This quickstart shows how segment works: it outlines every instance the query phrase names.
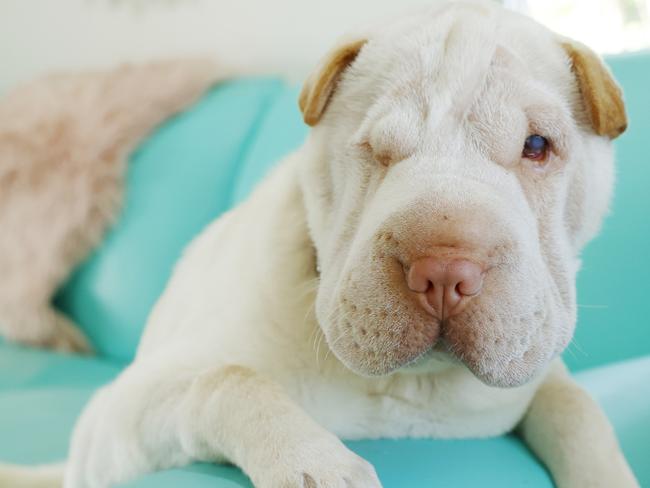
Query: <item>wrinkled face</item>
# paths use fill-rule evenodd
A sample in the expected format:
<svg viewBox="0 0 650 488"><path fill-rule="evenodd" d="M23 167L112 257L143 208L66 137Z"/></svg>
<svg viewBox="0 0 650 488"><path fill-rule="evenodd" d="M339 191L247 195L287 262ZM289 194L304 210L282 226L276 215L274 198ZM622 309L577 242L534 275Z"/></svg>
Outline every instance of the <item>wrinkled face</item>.
<svg viewBox="0 0 650 488"><path fill-rule="evenodd" d="M395 23L339 57L346 66L331 93L320 103L327 108L318 120L303 151L305 155L302 178L309 223L319 260L320 278L316 307L317 318L333 353L352 370L363 375L381 375L425 361L431 351L442 351L461 361L483 381L494 386L515 386L529 380L565 348L572 336L576 316L575 281L580 247L595 233L608 203L612 178L612 159L609 138L595 135L566 53L556 36L531 21L488 4L452 4ZM325 76L337 74L331 67Z"/></svg>

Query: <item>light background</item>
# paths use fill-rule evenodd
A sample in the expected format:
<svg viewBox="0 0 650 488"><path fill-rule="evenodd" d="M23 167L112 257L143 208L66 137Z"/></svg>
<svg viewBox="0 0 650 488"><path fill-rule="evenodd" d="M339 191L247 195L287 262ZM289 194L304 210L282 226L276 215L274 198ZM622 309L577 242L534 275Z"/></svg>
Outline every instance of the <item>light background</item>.
<svg viewBox="0 0 650 488"><path fill-rule="evenodd" d="M437 0L0 0L0 94L12 85L48 71L109 66L119 62L189 55L207 55L250 71L281 74L295 81L302 79L316 60L338 36L353 27L413 6L430 4ZM556 30L582 41L602 52L614 52L650 46L649 0L504 0L510 7L529 13Z"/></svg>

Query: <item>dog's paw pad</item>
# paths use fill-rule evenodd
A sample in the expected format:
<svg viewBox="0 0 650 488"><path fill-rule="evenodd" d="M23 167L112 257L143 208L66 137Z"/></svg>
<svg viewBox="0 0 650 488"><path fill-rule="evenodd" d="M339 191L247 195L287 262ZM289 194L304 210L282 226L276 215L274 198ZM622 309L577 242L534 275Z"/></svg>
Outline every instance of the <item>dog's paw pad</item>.
<svg viewBox="0 0 650 488"><path fill-rule="evenodd" d="M297 456L288 455L278 463L273 473L261 473L260 479L261 483L256 483L255 486L273 487L278 486L294 488L382 488L373 465L346 448L339 440L335 442L325 446L319 445L310 446Z"/></svg>
<svg viewBox="0 0 650 488"><path fill-rule="evenodd" d="M322 473L318 469L302 474L302 483L301 488L331 488L381 488L380 482L372 465L360 458L361 462L356 465L339 467L325 467Z"/></svg>

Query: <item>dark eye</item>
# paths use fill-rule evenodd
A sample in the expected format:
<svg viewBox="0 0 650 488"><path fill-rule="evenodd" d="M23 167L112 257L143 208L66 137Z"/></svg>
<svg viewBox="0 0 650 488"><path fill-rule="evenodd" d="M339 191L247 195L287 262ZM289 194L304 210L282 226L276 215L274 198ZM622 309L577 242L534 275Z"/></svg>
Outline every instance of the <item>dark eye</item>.
<svg viewBox="0 0 650 488"><path fill-rule="evenodd" d="M550 145L548 141L545 137L535 134L527 137L522 153L523 157L533 161L545 161L548 155Z"/></svg>

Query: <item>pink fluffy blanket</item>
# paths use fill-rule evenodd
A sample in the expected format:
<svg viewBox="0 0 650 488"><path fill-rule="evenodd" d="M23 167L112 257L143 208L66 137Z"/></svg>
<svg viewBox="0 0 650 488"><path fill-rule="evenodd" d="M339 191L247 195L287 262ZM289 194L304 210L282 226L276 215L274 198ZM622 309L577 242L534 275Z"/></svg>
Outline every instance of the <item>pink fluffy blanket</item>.
<svg viewBox="0 0 650 488"><path fill-rule="evenodd" d="M212 84L225 75L211 63L199 59L124 66L110 71L48 76L21 86L0 100L0 335L11 341L68 351L91 351L91 346L76 326L51 307L52 296L71 271L100 240L120 209L125 171L130 151L158 124L191 104Z"/></svg>

